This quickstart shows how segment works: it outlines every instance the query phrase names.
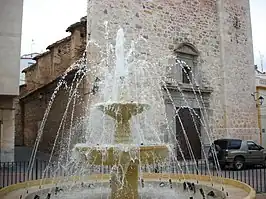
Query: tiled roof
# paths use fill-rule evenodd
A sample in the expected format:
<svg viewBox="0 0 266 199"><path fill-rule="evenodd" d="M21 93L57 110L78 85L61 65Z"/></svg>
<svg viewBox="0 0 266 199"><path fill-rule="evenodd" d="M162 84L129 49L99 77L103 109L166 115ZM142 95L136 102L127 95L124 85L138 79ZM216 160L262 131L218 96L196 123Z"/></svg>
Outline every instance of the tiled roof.
<svg viewBox="0 0 266 199"><path fill-rule="evenodd" d="M87 22L87 16L85 16L81 18L80 21L73 24L69 26L66 30L66 32L71 32L76 28L82 26L86 26Z"/></svg>

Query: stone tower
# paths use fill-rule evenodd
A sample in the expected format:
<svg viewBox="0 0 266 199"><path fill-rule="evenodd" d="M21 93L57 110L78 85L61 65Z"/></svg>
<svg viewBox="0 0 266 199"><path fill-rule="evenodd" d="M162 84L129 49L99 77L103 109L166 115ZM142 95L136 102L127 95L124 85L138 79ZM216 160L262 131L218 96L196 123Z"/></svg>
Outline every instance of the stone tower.
<svg viewBox="0 0 266 199"><path fill-rule="evenodd" d="M258 140L257 118L256 105L251 95L255 89L251 24L249 0L191 0L187 1L179 0L88 0L88 32L91 40L95 40L101 46L105 45L106 35L104 22L108 20L109 32L108 39L113 40L119 27L124 27L126 40L136 39L138 35L142 35L148 42L150 60L161 62L160 67L162 74L168 77L170 91L177 107L187 105L193 108L205 108L201 113L201 117L206 123L201 125L201 135L206 146L208 145L208 132L215 137L229 137ZM186 61L193 73L190 77L195 89L193 89L184 76L184 69L177 65L174 58L169 58L170 54ZM175 111L172 105L166 97L166 112L169 119L173 118ZM89 59L93 60L94 52L93 48L88 47L88 52ZM186 97L187 103L183 100L177 88L181 89ZM177 129L176 122L173 122L173 129ZM174 140L169 135L168 141ZM162 61L162 57L168 57ZM172 67L168 71L170 64Z"/></svg>

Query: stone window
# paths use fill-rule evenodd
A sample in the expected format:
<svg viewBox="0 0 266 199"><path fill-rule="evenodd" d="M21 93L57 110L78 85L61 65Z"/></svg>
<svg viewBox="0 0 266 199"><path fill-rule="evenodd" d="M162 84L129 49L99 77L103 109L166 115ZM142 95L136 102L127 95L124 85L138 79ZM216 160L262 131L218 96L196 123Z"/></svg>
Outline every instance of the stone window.
<svg viewBox="0 0 266 199"><path fill-rule="evenodd" d="M197 73L197 59L199 55L199 53L197 49L192 44L188 43L182 43L175 49L176 57L176 65L178 73L177 75L178 77L177 79L181 82L185 84L194 83L194 80L192 74L193 72L193 74Z"/></svg>

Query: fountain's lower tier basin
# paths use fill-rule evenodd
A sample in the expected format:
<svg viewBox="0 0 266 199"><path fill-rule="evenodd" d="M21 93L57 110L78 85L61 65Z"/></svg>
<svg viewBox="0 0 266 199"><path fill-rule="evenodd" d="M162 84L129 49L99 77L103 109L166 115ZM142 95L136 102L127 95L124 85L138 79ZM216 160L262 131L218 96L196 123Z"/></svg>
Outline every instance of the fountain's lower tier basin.
<svg viewBox="0 0 266 199"><path fill-rule="evenodd" d="M140 161L144 164L153 164L159 162L161 162L166 159L169 155L169 146L165 145L142 146L130 146L128 145L124 147L123 145L116 145L103 147L101 146L96 146L76 145L74 149L78 156L82 158L87 160L89 164L98 165L110 165L121 164L121 165L129 163L131 161Z"/></svg>
<svg viewBox="0 0 266 199"><path fill-rule="evenodd" d="M201 188L203 190L206 199L210 199L214 198L219 199L255 199L255 191L249 186L243 183L231 179L211 178L208 176L186 175L168 174L154 174L146 173L142 175L145 182L139 181L139 196L144 199L188 199L192 197L195 199L200 199L204 198L200 190ZM0 199L16 199L20 198L25 199L32 199L36 196L40 196L40 199L47 199L48 194L50 193L50 199L107 199L111 192L109 178L110 180L110 175L94 175L82 180L81 182L81 178L76 177L68 178L62 178L54 180L48 179L41 182L39 181L33 181L26 183L22 183L4 188L0 190ZM184 190L184 182L195 183L195 192L192 190ZM171 182L168 181L170 177ZM40 188L39 184L42 184Z"/></svg>

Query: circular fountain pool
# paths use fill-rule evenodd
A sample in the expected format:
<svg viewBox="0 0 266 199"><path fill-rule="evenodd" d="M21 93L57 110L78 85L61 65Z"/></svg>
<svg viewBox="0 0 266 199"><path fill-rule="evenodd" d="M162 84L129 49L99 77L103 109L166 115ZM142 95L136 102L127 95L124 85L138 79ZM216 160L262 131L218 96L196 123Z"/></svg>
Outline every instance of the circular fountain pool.
<svg viewBox="0 0 266 199"><path fill-rule="evenodd" d="M167 174L155 174L145 173L143 176L144 181L140 180L139 183L139 198L148 199L161 199L165 198L170 199L201 199L203 198L210 199L214 198L219 199L255 199L255 191L247 185L243 183L229 179L214 179L210 180L209 176L186 175L186 176L174 174L171 175ZM0 192L0 198L5 199L18 199L16 198L26 199L104 199L110 198L111 191L109 179L111 175L94 175L84 181L75 181L75 179L71 179L64 183L62 179L58 180L53 180L49 179L42 181L43 185L40 186L41 181L32 181L27 183L23 183L4 188ZM171 177L171 181L169 181L169 177ZM224 184L220 184L222 180Z"/></svg>
<svg viewBox="0 0 266 199"><path fill-rule="evenodd" d="M202 196L200 192L199 191L195 193L191 192L181 192L180 190L167 188L162 188L164 187L159 188L155 186L150 185L150 186L145 188L139 189L139 198L146 199L165 199L163 198L172 199L186 199L190 197L197 198L202 198ZM79 189L68 191L62 191L62 192L55 195L55 193L51 194L51 199L106 199L110 198L111 192L111 190L107 188L96 188L92 190L84 189ZM206 197L209 198L214 198L221 199L226 197L222 195L218 196L214 194L214 197L210 196ZM24 198L27 199L32 199L39 194L34 193ZM46 199L48 194L49 193L44 193L39 195L40 197L41 198Z"/></svg>
<svg viewBox="0 0 266 199"><path fill-rule="evenodd" d="M169 199L186 199L190 197L197 198L201 198L204 196L208 198L215 198L220 199L225 198L225 193L217 190L213 188L205 187L187 183L185 183L188 186L184 190L184 183L177 182L170 183L166 181L156 182L148 181L150 182L144 182L142 186L140 181L139 198L146 199L162 199L166 197ZM26 195L25 194L25 199L32 199L36 198L45 199L49 198L52 199L106 199L110 198L111 194L111 190L108 182L103 182L93 183L89 182L85 183L79 182L74 185L68 184L56 187L52 187L46 188L45 186L42 188ZM203 192L200 191L201 188Z"/></svg>

